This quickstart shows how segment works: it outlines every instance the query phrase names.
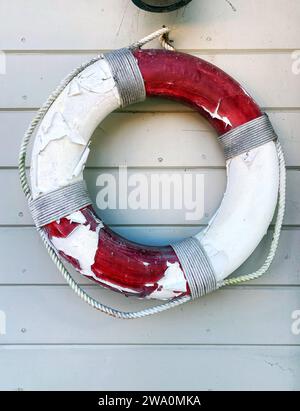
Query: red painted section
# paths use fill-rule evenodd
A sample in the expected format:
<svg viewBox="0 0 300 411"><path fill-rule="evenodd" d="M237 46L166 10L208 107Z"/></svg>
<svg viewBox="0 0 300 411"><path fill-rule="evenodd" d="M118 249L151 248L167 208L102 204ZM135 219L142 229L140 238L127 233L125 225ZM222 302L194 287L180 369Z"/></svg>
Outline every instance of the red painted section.
<svg viewBox="0 0 300 411"><path fill-rule="evenodd" d="M168 267L168 263L179 263L176 255L171 246L159 247L153 247L145 246L129 241L115 233L107 226L102 227L102 224L96 216L91 206L80 210L87 220L83 225L88 226L91 231L99 231L99 240L94 262L91 269L95 276L101 281L109 282L110 285L102 283L103 286L114 290L120 287L127 290L121 291L127 295L134 295L141 298L149 295L159 287L158 282L163 276ZM73 222L66 218L63 218L58 221L52 223L44 226L50 240L54 237L62 238L66 238L81 224ZM79 271L81 270L80 263L73 257L58 249L59 254ZM177 295L185 295L191 293L187 285L187 292L178 291Z"/></svg>
<svg viewBox="0 0 300 411"><path fill-rule="evenodd" d="M146 297L158 288L158 282L163 276L168 267L167 262L172 263L179 262L171 246L161 247L154 247L144 246L127 240L115 233L106 226L105 229L100 230L99 245L95 258L95 262L91 269L97 276L102 279L113 283L119 286L132 289L137 297ZM149 286L145 284L154 284ZM178 292L182 295L184 293Z"/></svg>
<svg viewBox="0 0 300 411"><path fill-rule="evenodd" d="M134 52L137 61L145 82L147 96L158 97L163 97L181 102L193 107L209 121L218 133L220 135L230 130L262 115L260 108L235 80L220 69L213 65L201 59L187 54L162 50L151 50L138 50ZM215 117L216 115L228 119L231 125L228 125L228 122Z"/></svg>
<svg viewBox="0 0 300 411"><path fill-rule="evenodd" d="M147 96L163 97L185 103L195 108L209 121L220 135L261 115L261 111L257 105L235 80L218 68L198 58L185 54L160 50L138 50L134 52L145 82ZM179 262L171 246L161 247L150 247L137 244L129 241L112 232L107 226L99 230L99 240L94 262L91 268L96 280L109 282L109 286L102 283L105 287L120 291L120 288L126 288L125 294L146 297L159 288L157 282L163 278L169 263ZM66 238L78 227L79 223L70 222L67 218L63 218L59 221L49 224L45 227L50 239L53 237ZM96 231L102 226L91 207L81 210L91 231ZM60 252L77 270L81 269L79 262L73 257ZM190 293L188 286L186 292L179 291L176 295L184 295Z"/></svg>

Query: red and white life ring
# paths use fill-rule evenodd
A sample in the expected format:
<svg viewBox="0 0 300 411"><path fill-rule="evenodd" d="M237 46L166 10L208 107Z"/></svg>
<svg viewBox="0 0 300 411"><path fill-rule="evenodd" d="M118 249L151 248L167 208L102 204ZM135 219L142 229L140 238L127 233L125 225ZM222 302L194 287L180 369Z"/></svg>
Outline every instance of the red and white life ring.
<svg viewBox="0 0 300 411"><path fill-rule="evenodd" d="M103 56L76 76L62 92L50 108L40 125L34 142L31 166L31 181L33 200L32 213L37 225L43 227L51 243L62 257L70 263L81 273L105 287L128 295L166 300L192 293L192 286L188 279L189 249L184 263L175 246L149 247L131 242L119 236L101 222L89 203L56 218L61 209L55 209L55 220L51 219L52 208L56 206L56 194L64 187L64 196L77 194L71 187L80 187L85 164L89 151L89 141L94 130L106 116L123 105L132 87L143 87L146 95L176 100L190 105L206 118L220 136L231 139L236 130L244 132L242 143L247 142L247 132L251 132L252 125L256 131L261 129L265 132L267 121L258 106L247 93L235 80L213 65L198 58L182 53L159 50L138 50L120 53L114 56ZM226 162L228 181L225 195L219 208L205 229L194 237L193 241L200 245L218 284L233 272L250 256L265 234L274 214L278 193L279 171L276 147L272 138L255 143L250 148L234 155L234 147L227 146L233 153ZM39 217L40 210L46 207L51 221ZM125 74L129 90L119 88ZM122 70L129 72L133 78L132 85L130 78Z"/></svg>

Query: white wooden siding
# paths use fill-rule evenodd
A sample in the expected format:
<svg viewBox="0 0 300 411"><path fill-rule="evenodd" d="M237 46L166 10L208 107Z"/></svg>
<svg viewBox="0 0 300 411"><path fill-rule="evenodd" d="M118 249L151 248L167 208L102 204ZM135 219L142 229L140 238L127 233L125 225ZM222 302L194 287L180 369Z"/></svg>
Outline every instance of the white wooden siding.
<svg viewBox="0 0 300 411"><path fill-rule="evenodd" d="M78 0L50 1L0 0L0 49L5 51L7 73L0 76L0 135L2 146L0 153L0 262L0 312L5 313L6 334L0 336L0 389L94 389L223 389L241 389L300 390L300 336L292 332L292 313L300 308L300 76L292 73L292 51L300 48L300 2L296 0L233 0L231 5L225 0L196 0L180 11L163 15L150 14L139 10L128 0ZM287 210L279 250L270 272L259 280L245 285L221 290L200 300L154 317L136 321L118 321L92 310L74 295L51 262L34 229L18 180L17 161L20 139L34 113L57 83L74 67L101 51L124 46L158 28L163 24L175 27L171 35L177 48L208 60L221 67L238 80L268 113L284 146L288 168L288 187ZM143 171L150 179L151 173L205 173L205 215L197 221L186 222L183 211L101 211L101 217L121 234L135 241L151 244L164 244L196 233L208 220L218 206L226 183L224 160L213 131L197 113L176 103L154 99L112 114L96 130L86 177L93 199L97 192L95 181L100 172L109 171L116 174L118 165L127 165L129 173ZM109 304L129 310L134 310L151 304L122 297L94 286L86 279L75 273L76 278L94 295ZM273 233L271 228L251 258L234 274L244 274L255 270L264 260Z"/></svg>
<svg viewBox="0 0 300 411"><path fill-rule="evenodd" d="M159 390L163 388L167 390L174 390L174 386L179 387L183 390L213 390L220 386L225 390L231 390L233 386L238 390L297 390L300 375L299 368L300 347L292 346L244 346L184 345L98 345L39 345L5 346L0 352L0 360L5 370L5 386L11 389L28 390L34 388L41 390L59 390L63 389L78 390L112 390L112 384L115 390ZM18 362L18 373L10 364ZM147 366L147 372L140 373Z"/></svg>

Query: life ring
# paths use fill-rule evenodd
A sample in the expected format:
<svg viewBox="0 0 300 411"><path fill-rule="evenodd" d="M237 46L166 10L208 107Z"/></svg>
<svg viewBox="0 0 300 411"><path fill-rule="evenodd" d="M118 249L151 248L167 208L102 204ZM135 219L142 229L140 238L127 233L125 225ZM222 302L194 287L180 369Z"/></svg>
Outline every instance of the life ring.
<svg viewBox="0 0 300 411"><path fill-rule="evenodd" d="M33 146L31 165L31 175L32 199L30 207L35 224L44 231L59 256L66 260L82 274L109 289L131 296L168 300L184 296L197 297L215 289L250 256L265 234L274 214L278 195L279 175L278 159L275 142L276 135L267 117L249 95L235 80L218 68L203 60L183 53L160 50L122 49L100 57L75 77L53 103L40 124ZM93 209L84 185L83 172L89 149L89 141L94 130L103 119L114 110L136 101L143 100L146 96L164 97L190 105L206 118L217 132L225 153L228 179L226 191L220 206L206 228L194 237L169 246L149 247L131 242L119 236L101 221Z"/></svg>

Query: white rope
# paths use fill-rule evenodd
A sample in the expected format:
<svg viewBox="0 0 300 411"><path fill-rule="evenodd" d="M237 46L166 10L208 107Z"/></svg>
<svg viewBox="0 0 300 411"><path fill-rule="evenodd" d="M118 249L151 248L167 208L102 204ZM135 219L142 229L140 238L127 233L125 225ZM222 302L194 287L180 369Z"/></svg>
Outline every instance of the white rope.
<svg viewBox="0 0 300 411"><path fill-rule="evenodd" d="M66 268L57 252L50 242L44 230L39 228L38 231L47 250L51 258L66 281L75 293L88 304L94 308L104 313L120 319L136 319L159 313L182 304L191 300L191 296L186 296L177 298L160 305L133 312L124 312L110 307L103 304L92 297L80 287ZM27 200L31 200L32 196L26 173L26 155L29 142L37 126L44 117L52 104L68 84L75 77L88 66L99 60L100 56L92 59L86 63L73 70L59 85L50 95L47 100L38 111L36 115L31 122L22 140L19 155L19 175L22 188ZM274 258L278 245L285 208L285 194L286 178L284 156L279 142L277 142L277 149L280 169L279 198L278 211L275 226L274 234L269 253L265 262L261 268L252 274L226 280L221 285L234 285L257 278L264 274L270 266ZM168 38L162 38L170 32L169 28L165 27L133 44L130 48L138 48L158 37L161 37L161 43L166 49L168 42Z"/></svg>
<svg viewBox="0 0 300 411"><path fill-rule="evenodd" d="M162 47L169 51L173 51L176 49L168 42L170 41L168 37L169 31L170 33L170 28L163 26L162 28L152 33L138 41L129 46L129 49L135 49L143 47L145 45L155 39L158 38Z"/></svg>

